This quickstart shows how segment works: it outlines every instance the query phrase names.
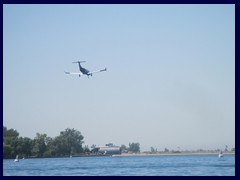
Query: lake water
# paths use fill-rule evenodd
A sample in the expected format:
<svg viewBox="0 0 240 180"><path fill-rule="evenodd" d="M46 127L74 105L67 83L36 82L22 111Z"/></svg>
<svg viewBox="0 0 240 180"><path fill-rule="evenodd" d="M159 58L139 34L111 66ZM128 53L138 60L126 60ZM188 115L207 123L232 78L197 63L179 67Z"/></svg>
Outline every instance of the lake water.
<svg viewBox="0 0 240 180"><path fill-rule="evenodd" d="M235 176L235 155L226 155L222 158L218 158L218 155L179 155L171 156L166 155L162 156L118 156L110 157L106 156L98 157L84 157L62 158L47 158L25 159L19 161L21 162L14 162L14 160L3 160L3 175L6 176Z"/></svg>

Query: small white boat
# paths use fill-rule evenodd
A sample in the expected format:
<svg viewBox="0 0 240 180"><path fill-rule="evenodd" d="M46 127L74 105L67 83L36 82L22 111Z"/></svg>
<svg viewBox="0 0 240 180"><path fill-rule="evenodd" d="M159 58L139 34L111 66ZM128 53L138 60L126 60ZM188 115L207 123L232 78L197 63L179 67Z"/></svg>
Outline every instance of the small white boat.
<svg viewBox="0 0 240 180"><path fill-rule="evenodd" d="M18 155L17 155L15 160L13 161L15 162L19 162Z"/></svg>
<svg viewBox="0 0 240 180"><path fill-rule="evenodd" d="M223 153L221 152L220 151L219 158L222 158L223 157Z"/></svg>

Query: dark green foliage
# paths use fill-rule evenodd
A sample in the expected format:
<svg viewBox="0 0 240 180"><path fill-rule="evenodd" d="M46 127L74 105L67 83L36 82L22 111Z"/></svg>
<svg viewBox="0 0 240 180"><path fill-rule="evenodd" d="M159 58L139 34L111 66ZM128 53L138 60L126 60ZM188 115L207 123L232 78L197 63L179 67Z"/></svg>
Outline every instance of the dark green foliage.
<svg viewBox="0 0 240 180"><path fill-rule="evenodd" d="M7 128L5 127L3 127L3 136L6 137L18 137L19 135L19 133L15 130L11 128L12 129L7 130Z"/></svg>
<svg viewBox="0 0 240 180"><path fill-rule="evenodd" d="M60 135L54 138L49 137L45 134L36 133L36 138L32 139L25 137L19 137L19 133L13 129L9 129L9 130L5 127L3 127L3 158L15 158L18 154L20 158L25 157L46 157L67 156L77 154L90 151L86 145L83 150L82 146L83 142L83 137L80 132L74 129L67 128L65 131L60 132Z"/></svg>
<svg viewBox="0 0 240 180"><path fill-rule="evenodd" d="M127 151L128 149L125 145L121 145L121 150L123 151Z"/></svg>
<svg viewBox="0 0 240 180"><path fill-rule="evenodd" d="M47 148L46 141L47 136L48 135L44 134L37 133L36 136L33 141L33 147L32 151L34 156L39 157L43 157L43 155Z"/></svg>
<svg viewBox="0 0 240 180"><path fill-rule="evenodd" d="M90 150L86 144L83 149L83 152L86 153L90 153Z"/></svg>
<svg viewBox="0 0 240 180"><path fill-rule="evenodd" d="M4 151L3 153L4 157L11 158L15 157L21 150L20 148L21 142L19 141L18 140L19 133L16 130L12 129L7 130L7 128L5 127L3 127L3 151Z"/></svg>
<svg viewBox="0 0 240 180"><path fill-rule="evenodd" d="M4 144L3 145L3 157L6 158L11 158L12 147L10 145Z"/></svg>
<svg viewBox="0 0 240 180"><path fill-rule="evenodd" d="M157 153L157 151L158 153L157 148L151 147L151 153Z"/></svg>
<svg viewBox="0 0 240 180"><path fill-rule="evenodd" d="M170 152L169 151L169 149L165 148L164 151L166 153Z"/></svg>
<svg viewBox="0 0 240 180"><path fill-rule="evenodd" d="M55 138L53 144L54 146L55 144L55 151L58 156L64 156L69 155L67 156L74 154L83 152L83 148L82 147L83 141L82 141L84 137L82 136L80 132L74 129L67 128L65 131L60 132L60 135Z"/></svg>
<svg viewBox="0 0 240 180"><path fill-rule="evenodd" d="M138 143L129 143L129 151L135 153L141 152L140 151L140 144Z"/></svg>

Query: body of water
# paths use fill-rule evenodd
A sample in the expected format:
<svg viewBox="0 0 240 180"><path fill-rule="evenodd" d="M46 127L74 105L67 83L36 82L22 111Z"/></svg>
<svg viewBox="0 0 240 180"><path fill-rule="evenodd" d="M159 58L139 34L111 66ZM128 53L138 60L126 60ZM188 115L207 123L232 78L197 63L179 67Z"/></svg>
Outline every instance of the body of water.
<svg viewBox="0 0 240 180"><path fill-rule="evenodd" d="M222 158L218 158L218 155L165 155L161 156L116 156L84 157L62 158L49 158L21 159L16 163L13 159L9 160L3 160L3 175L6 176L235 176L235 155L226 155Z"/></svg>

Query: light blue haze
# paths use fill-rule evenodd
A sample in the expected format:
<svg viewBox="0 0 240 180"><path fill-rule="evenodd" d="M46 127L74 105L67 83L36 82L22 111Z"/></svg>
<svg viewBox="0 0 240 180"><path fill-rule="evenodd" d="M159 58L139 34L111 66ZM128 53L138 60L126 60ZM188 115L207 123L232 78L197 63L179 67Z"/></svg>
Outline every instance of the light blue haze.
<svg viewBox="0 0 240 180"><path fill-rule="evenodd" d="M84 136L85 145L104 145L111 142L117 145L139 142L142 151L150 150L151 145L159 150L180 148L193 150L198 149L224 149L226 144L230 149L235 147L235 6L230 4L220 5L82 5L20 5L4 4L3 9L3 125L17 130L21 136L34 138L37 132L44 133L51 137L55 137L67 127L79 130ZM107 67L108 71L97 74L91 78L65 75L64 71L78 71L77 65L71 62L83 59L88 62L82 65L90 70L97 70Z"/></svg>

